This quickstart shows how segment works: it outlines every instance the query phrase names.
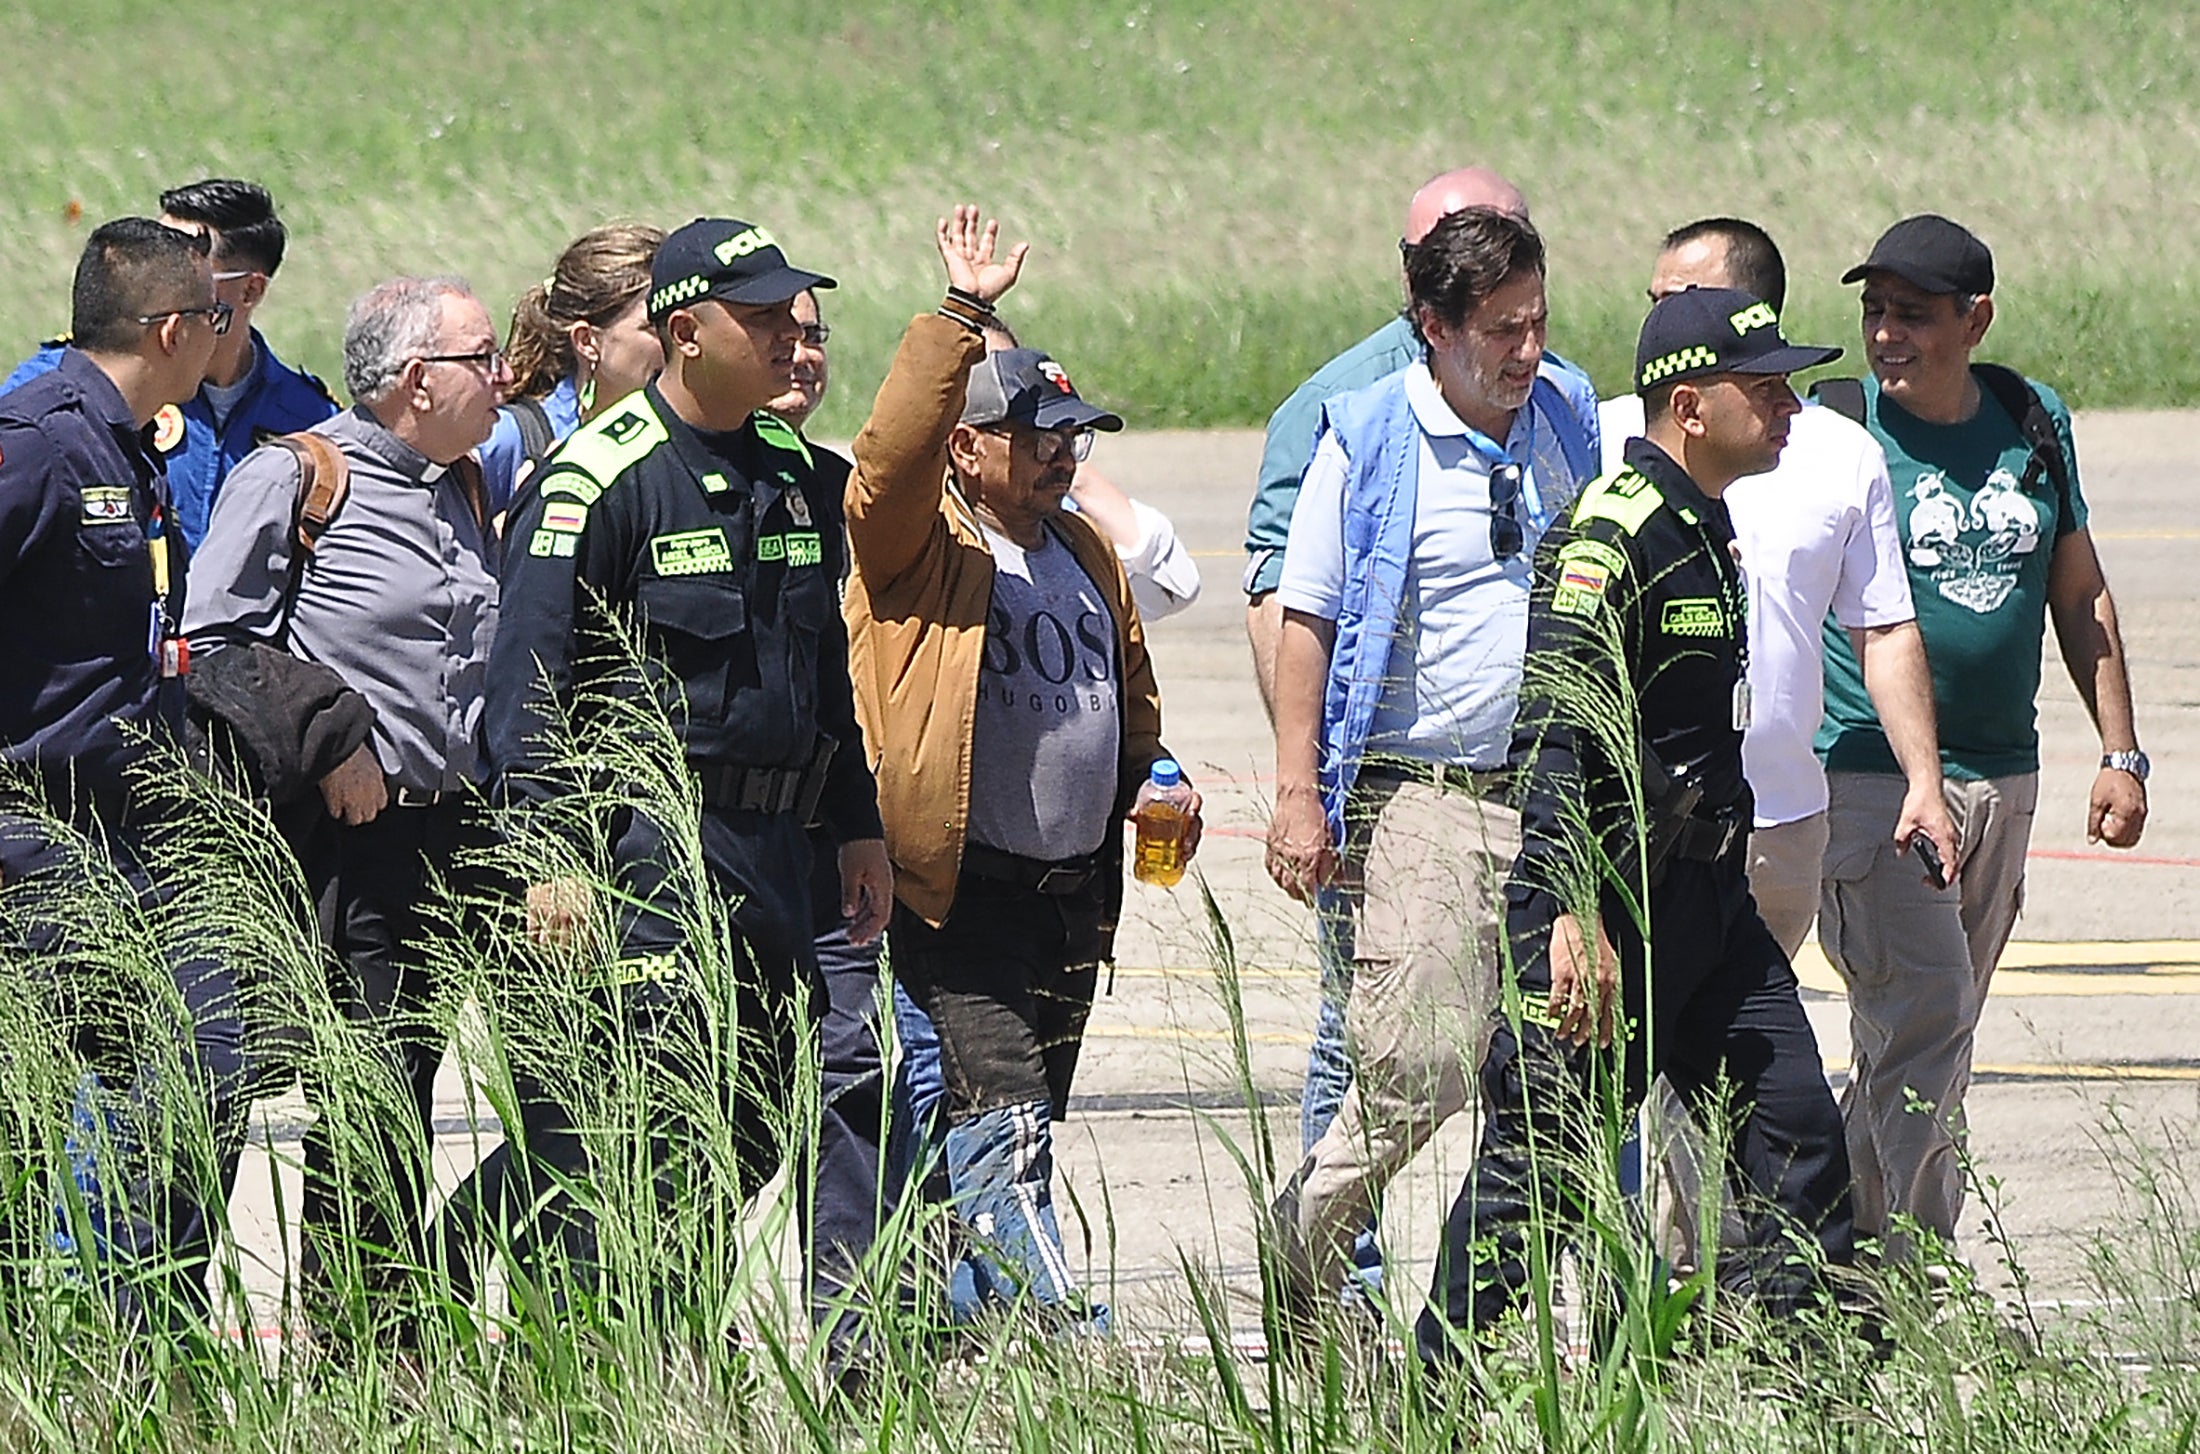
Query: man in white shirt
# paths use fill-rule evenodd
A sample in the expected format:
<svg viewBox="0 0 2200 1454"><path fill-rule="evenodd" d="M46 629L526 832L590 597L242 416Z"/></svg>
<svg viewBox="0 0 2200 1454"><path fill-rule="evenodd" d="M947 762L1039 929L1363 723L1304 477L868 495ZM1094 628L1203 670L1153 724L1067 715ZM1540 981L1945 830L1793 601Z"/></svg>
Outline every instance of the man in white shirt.
<svg viewBox="0 0 2200 1454"><path fill-rule="evenodd" d="M1951 877L1956 867L1956 838L1942 795L1930 677L1914 613L1883 451L1866 430L1828 409L1812 406L1797 414L1776 470L1737 482L1727 493L1748 588L1750 722L1744 745L1745 772L1755 800L1748 880L1762 917L1791 959L1807 935L1818 906L1827 834L1827 784L1813 744L1823 713L1823 623L1829 612L1852 634L1872 699L1907 778L1907 795L1892 833L1899 844L1921 831L1933 841ZM1690 287L1736 287L1784 310L1785 269L1777 247L1763 230L1741 219L1709 217L1669 233L1654 267L1650 303ZM1605 470L1616 469L1625 443L1643 432L1641 400L1629 393L1599 405Z"/></svg>

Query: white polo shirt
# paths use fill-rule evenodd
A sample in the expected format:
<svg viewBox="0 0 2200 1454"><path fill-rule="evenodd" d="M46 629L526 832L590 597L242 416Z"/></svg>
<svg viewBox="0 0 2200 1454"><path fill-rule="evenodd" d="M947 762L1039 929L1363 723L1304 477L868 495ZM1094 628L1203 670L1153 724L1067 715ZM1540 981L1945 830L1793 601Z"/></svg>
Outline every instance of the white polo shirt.
<svg viewBox="0 0 2200 1454"><path fill-rule="evenodd" d="M1808 404L1791 422L1789 440L1774 471L1736 481L1726 492L1748 590L1752 721L1744 741L1744 770L1755 799L1755 824L1761 828L1797 821L1826 810L1827 782L1813 743L1824 712L1823 624L1829 614L1850 630L1912 621L1914 612L1884 453L1867 430L1826 408ZM1605 470L1617 470L1626 441L1644 433L1640 397L1629 393L1599 405Z"/></svg>

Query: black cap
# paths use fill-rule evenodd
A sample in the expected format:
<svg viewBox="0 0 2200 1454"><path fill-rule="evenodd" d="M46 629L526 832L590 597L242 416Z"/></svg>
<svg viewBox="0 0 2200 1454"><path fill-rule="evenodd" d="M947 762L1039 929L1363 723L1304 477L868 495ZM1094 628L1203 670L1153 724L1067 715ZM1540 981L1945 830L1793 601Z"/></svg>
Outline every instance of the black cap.
<svg viewBox="0 0 2200 1454"><path fill-rule="evenodd" d="M1856 283L1873 271L1894 273L1926 292L1936 294L1990 294L1994 287L1994 268L1990 249L1971 232L1954 222L1935 214L1922 214L1899 221L1880 237L1866 260L1843 275L1842 283Z"/></svg>
<svg viewBox="0 0 2200 1454"><path fill-rule="evenodd" d="M1667 296L1653 307L1643 325L1638 346L1634 380L1638 394L1677 380L1724 373L1784 374L1826 364L1842 356L1842 348L1791 345L1780 335L1776 310L1753 295L1736 289L1691 288Z"/></svg>
<svg viewBox="0 0 2200 1454"><path fill-rule="evenodd" d="M1047 430L1082 426L1110 432L1122 429L1124 420L1081 399L1066 373L1046 353L1024 347L991 352L971 371L961 422L975 426L1006 422Z"/></svg>
<svg viewBox="0 0 2200 1454"><path fill-rule="evenodd" d="M675 309L709 297L741 304L764 305L784 302L809 289L836 287L833 278L790 266L773 236L761 227L733 219L698 218L668 235L653 258L647 313L654 323Z"/></svg>

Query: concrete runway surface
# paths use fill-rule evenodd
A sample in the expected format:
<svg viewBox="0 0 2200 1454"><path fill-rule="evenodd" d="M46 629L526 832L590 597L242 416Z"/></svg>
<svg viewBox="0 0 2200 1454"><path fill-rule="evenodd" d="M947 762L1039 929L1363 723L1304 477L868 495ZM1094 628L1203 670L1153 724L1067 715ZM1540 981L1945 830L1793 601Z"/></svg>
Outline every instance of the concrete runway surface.
<svg viewBox="0 0 2200 1454"><path fill-rule="evenodd" d="M2085 1308L2103 1295L2087 1269L2095 1246L2127 1236L2135 1143L2158 1165L2200 1172L2192 1134L2200 1104L2200 820L2184 797L2200 759L2200 646L2200 520L2185 493L2200 446L2200 415L2096 412L2077 419L2083 485L2130 652L2141 737L2154 759L2150 823L2141 848L2125 855L2085 844L2085 805L2099 746L2050 640L2040 715L2044 766L2024 914L1980 1030L1970 1107L1973 1149L1981 1174L1999 1181L1999 1215L2041 1301ZM1165 1333L1191 1326L1180 1258L1222 1273L1240 1325L1256 1322L1253 1225L1268 1188L1248 1188L1223 1136L1249 1151L1254 1143L1196 880L1169 891L1131 885L1117 972L1093 1013L1070 1121L1058 1130L1058 1190L1065 1234L1126 1331ZM1297 1154L1297 1099L1316 997L1309 916L1268 883L1260 862L1274 758L1243 638L1242 531L1261 441L1256 431L1103 436L1094 459L1123 488L1167 511L1201 562L1203 599L1152 631L1168 742L1205 793L1207 834L1198 865L1235 939L1252 1076L1283 1172ZM293 1209L303 1104L294 1096L263 1106L268 1137L246 1161L235 1208L250 1280L272 1314L289 1256L274 1233L275 1175ZM1398 1182L1387 1199L1385 1233L1402 1286L1424 1288L1437 1232L1470 1158L1469 1117L1458 1117ZM1840 1084L1849 1053L1840 984L1812 945L1799 965L1830 1075ZM467 1131L461 1088L447 1067L440 1117L445 1182L495 1139ZM2005 1284L1973 1200L1964 1248L1992 1282ZM791 1236L780 1247L785 1278L799 1272Z"/></svg>

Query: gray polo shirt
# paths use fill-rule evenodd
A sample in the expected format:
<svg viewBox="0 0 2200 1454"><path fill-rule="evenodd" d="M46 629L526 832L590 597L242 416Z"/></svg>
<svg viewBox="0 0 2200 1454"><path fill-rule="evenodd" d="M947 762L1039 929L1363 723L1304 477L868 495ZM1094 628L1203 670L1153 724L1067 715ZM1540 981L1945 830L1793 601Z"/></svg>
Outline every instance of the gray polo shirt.
<svg viewBox="0 0 2200 1454"><path fill-rule="evenodd" d="M359 406L313 427L339 447L350 465L349 493L307 564L293 611L288 648L299 657L327 665L367 699L376 714L373 748L392 785L417 791L452 791L485 778L482 727L485 671L496 625L500 550L477 523L458 477L410 448ZM190 565L183 627L197 653L237 641L274 642L293 550L299 468L287 448L263 445L235 467L217 499L206 536Z"/></svg>

